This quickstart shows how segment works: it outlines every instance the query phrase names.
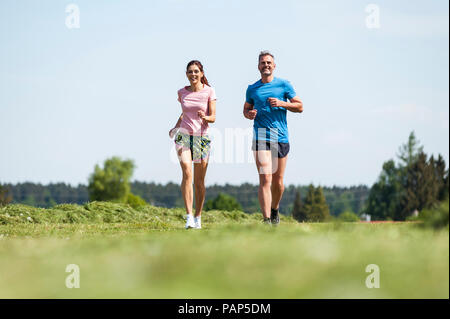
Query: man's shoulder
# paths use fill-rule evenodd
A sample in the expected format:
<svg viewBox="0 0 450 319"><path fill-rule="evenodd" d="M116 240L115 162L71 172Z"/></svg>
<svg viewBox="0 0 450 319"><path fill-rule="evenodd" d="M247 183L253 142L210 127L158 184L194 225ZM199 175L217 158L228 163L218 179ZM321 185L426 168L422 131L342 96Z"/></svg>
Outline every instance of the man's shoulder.
<svg viewBox="0 0 450 319"><path fill-rule="evenodd" d="M252 84L251 83L248 87L248 89L252 89L256 88L261 85L261 80L258 80Z"/></svg>
<svg viewBox="0 0 450 319"><path fill-rule="evenodd" d="M288 83L289 85L290 83L290 81L286 79L277 77L275 79L279 84L284 85Z"/></svg>

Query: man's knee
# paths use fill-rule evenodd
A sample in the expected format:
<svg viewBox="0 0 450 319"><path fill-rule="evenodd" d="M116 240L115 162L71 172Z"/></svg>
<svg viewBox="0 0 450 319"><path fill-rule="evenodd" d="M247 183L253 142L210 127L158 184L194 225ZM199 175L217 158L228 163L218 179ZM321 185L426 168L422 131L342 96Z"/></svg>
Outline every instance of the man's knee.
<svg viewBox="0 0 450 319"><path fill-rule="evenodd" d="M260 185L263 186L270 186L272 182L272 175L268 174L260 174Z"/></svg>
<svg viewBox="0 0 450 319"><path fill-rule="evenodd" d="M278 176L274 176L272 180L272 187L274 187L280 190L280 191L284 191L284 185L283 178Z"/></svg>

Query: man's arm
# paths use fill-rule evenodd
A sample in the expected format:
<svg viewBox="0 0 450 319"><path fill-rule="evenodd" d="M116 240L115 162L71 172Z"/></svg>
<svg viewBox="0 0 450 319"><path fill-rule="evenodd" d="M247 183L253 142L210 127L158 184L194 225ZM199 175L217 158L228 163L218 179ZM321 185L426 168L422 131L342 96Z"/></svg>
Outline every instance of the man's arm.
<svg viewBox="0 0 450 319"><path fill-rule="evenodd" d="M290 99L289 98L290 102L286 102L279 100L275 98L269 98L269 102L272 108L273 107L281 107L285 108L290 111L295 113L299 113L303 112L303 104L299 97L295 96L294 98Z"/></svg>
<svg viewBox="0 0 450 319"><path fill-rule="evenodd" d="M247 102L245 102L243 110L243 113L244 117L250 120L254 120L257 114L257 110L256 109L255 110L253 105Z"/></svg>

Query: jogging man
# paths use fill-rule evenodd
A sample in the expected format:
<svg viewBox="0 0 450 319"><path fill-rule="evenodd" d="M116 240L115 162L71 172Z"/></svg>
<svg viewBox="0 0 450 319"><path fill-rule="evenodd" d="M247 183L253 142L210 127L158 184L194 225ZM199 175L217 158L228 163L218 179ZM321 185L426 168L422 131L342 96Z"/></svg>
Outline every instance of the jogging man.
<svg viewBox="0 0 450 319"><path fill-rule="evenodd" d="M279 225L279 206L284 190L283 178L286 166L289 149L289 140L286 116L288 110L295 113L302 113L303 105L289 81L280 78L274 77L273 72L276 67L273 56L269 51L264 51L259 54L258 63L258 68L261 74L261 79L248 87L246 93L246 100L243 111L244 117L254 121L252 148L259 175L259 183L258 196L265 224Z"/></svg>

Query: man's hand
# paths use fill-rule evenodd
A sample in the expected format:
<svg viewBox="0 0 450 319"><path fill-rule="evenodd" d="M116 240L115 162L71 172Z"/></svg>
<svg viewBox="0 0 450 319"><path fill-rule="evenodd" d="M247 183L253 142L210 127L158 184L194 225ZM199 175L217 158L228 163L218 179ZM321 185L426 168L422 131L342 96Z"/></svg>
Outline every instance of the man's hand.
<svg viewBox="0 0 450 319"><path fill-rule="evenodd" d="M248 118L247 116L248 119L253 120L255 119L257 114L257 110L255 109L251 109L253 110L249 110L247 114L248 114Z"/></svg>
<svg viewBox="0 0 450 319"><path fill-rule="evenodd" d="M303 112L303 104L299 97L295 96L294 98L290 99L290 102L285 102L275 98L268 98L271 107L282 107L290 111L295 113L299 113Z"/></svg>
<svg viewBox="0 0 450 319"><path fill-rule="evenodd" d="M254 120L255 119L257 115L257 111L252 104L245 102L243 111L244 117L250 120Z"/></svg>
<svg viewBox="0 0 450 319"><path fill-rule="evenodd" d="M283 107L285 106L285 102L280 100L276 98L268 98L268 102L269 101L271 107Z"/></svg>

